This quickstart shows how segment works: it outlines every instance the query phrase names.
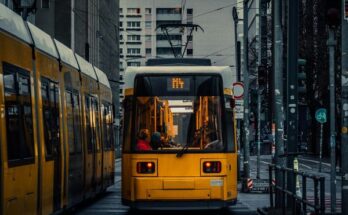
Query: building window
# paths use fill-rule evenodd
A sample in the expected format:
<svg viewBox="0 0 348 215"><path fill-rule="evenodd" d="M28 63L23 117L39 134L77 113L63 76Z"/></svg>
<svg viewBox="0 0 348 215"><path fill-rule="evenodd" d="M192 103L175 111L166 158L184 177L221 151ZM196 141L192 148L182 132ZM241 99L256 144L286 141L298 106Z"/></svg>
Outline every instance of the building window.
<svg viewBox="0 0 348 215"><path fill-rule="evenodd" d="M156 12L158 13L156 14L181 14L181 8L157 8Z"/></svg>
<svg viewBox="0 0 348 215"><path fill-rule="evenodd" d="M157 50L156 50L158 55L173 55L173 50L175 51L176 55L179 55L181 52L181 48L178 48L176 47L172 49L172 48L165 47L167 48L157 48Z"/></svg>
<svg viewBox="0 0 348 215"><path fill-rule="evenodd" d="M140 41L140 35L127 35L127 40L130 41Z"/></svg>
<svg viewBox="0 0 348 215"><path fill-rule="evenodd" d="M145 41L151 41L151 35L146 35L145 37Z"/></svg>
<svg viewBox="0 0 348 215"><path fill-rule="evenodd" d="M121 42L123 39L123 35L121 34L119 35Z"/></svg>
<svg viewBox="0 0 348 215"><path fill-rule="evenodd" d="M193 49L187 49L187 55L192 56L193 54Z"/></svg>
<svg viewBox="0 0 348 215"><path fill-rule="evenodd" d="M123 75L120 75L120 78L119 78L121 82L123 79Z"/></svg>
<svg viewBox="0 0 348 215"><path fill-rule="evenodd" d="M122 28L123 26L123 22L119 22L119 27Z"/></svg>
<svg viewBox="0 0 348 215"><path fill-rule="evenodd" d="M146 48L146 54L151 54L152 51L151 48Z"/></svg>
<svg viewBox="0 0 348 215"><path fill-rule="evenodd" d="M192 35L188 35L187 37L187 41L192 41L193 37Z"/></svg>
<svg viewBox="0 0 348 215"><path fill-rule="evenodd" d="M127 50L127 54L134 55L140 55L140 48L128 48Z"/></svg>
<svg viewBox="0 0 348 215"><path fill-rule="evenodd" d="M152 22L150 21L145 21L145 27L147 28L151 28L152 26Z"/></svg>
<svg viewBox="0 0 348 215"><path fill-rule="evenodd" d="M123 89L119 89L119 93L122 94L123 94Z"/></svg>
<svg viewBox="0 0 348 215"><path fill-rule="evenodd" d="M193 9L191 8L189 9L187 9L187 15L193 15Z"/></svg>
<svg viewBox="0 0 348 215"><path fill-rule="evenodd" d="M127 27L130 28L140 28L140 23L138 20L137 22L133 21L128 21L127 23Z"/></svg>
<svg viewBox="0 0 348 215"><path fill-rule="evenodd" d="M157 26L164 24L181 24L181 20L166 21L164 21L160 20L162 21L157 21L156 25L157 23Z"/></svg>
<svg viewBox="0 0 348 215"><path fill-rule="evenodd" d="M132 15L139 15L140 13L140 8L127 8L127 14Z"/></svg>
<svg viewBox="0 0 348 215"><path fill-rule="evenodd" d="M145 10L145 14L151 14L151 8L146 8Z"/></svg>
<svg viewBox="0 0 348 215"><path fill-rule="evenodd" d="M123 8L119 8L119 13L122 14L123 14Z"/></svg>
<svg viewBox="0 0 348 215"><path fill-rule="evenodd" d="M122 48L118 49L120 50L119 53L122 54L123 54L123 49ZM121 62L120 61L120 63L121 63Z"/></svg>
<svg viewBox="0 0 348 215"><path fill-rule="evenodd" d="M47 8L47 10L50 6L49 2L51 1L47 0L41 0L41 8Z"/></svg>
<svg viewBox="0 0 348 215"><path fill-rule="evenodd" d="M165 35L157 35L157 40L168 40L168 36L170 40L181 40L182 38L182 36L180 35L167 35L169 36Z"/></svg>
<svg viewBox="0 0 348 215"><path fill-rule="evenodd" d="M141 65L140 62L127 62L127 66L139 67Z"/></svg>

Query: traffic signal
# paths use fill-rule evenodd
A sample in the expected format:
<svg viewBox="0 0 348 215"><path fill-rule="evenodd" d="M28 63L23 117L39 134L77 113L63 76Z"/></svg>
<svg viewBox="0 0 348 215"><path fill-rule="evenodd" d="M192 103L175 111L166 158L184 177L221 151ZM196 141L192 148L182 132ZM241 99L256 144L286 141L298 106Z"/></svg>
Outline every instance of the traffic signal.
<svg viewBox="0 0 348 215"><path fill-rule="evenodd" d="M298 64L299 68L297 76L298 82L298 102L304 104L306 104L307 99L306 98L307 91L306 76L305 70L306 60L304 59L298 59Z"/></svg>

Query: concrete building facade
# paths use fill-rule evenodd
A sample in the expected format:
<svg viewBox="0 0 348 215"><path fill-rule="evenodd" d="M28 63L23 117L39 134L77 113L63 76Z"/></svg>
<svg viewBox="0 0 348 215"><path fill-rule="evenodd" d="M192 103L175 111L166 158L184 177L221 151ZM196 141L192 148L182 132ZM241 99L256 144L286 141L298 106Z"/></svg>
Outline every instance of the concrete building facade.
<svg viewBox="0 0 348 215"><path fill-rule="evenodd" d="M193 33L192 38L188 37L189 33L187 30L179 29L169 29L169 34L173 44L175 52L180 53L184 52L184 46L188 40L188 44L184 56L197 58L206 57L211 59L213 65L224 65L235 66L234 27L232 15L232 10L233 6L237 6L237 2L226 0L218 0L216 1L206 0L120 0L120 21L119 25L120 29L120 79L124 74L124 69L128 66L140 66L145 65L146 60L150 58L161 58L174 57L173 52L166 36L159 30L156 31L156 27L161 24L172 23L181 23L185 24L190 23L201 25L205 32L198 31Z"/></svg>

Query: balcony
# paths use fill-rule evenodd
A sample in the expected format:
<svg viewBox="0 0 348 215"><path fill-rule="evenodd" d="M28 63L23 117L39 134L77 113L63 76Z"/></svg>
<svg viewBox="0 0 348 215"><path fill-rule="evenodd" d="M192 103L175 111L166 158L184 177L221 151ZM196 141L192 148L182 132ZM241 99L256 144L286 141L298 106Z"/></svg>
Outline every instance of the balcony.
<svg viewBox="0 0 348 215"><path fill-rule="evenodd" d="M127 31L141 31L141 27L135 27L131 28L127 27L126 30Z"/></svg>
<svg viewBox="0 0 348 215"><path fill-rule="evenodd" d="M157 14L156 17L157 20L174 21L181 21L182 15L180 14Z"/></svg>
<svg viewBox="0 0 348 215"><path fill-rule="evenodd" d="M169 42L166 40L157 40L156 42L156 46L159 47L171 47ZM177 47L181 47L182 45L182 41L180 40L173 40L171 41L173 45L173 46Z"/></svg>

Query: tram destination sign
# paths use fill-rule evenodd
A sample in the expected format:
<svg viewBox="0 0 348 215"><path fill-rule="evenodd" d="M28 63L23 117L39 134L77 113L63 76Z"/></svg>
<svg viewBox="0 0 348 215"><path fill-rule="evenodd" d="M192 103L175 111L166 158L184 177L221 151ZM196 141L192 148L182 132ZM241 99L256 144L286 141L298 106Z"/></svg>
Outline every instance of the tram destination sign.
<svg viewBox="0 0 348 215"><path fill-rule="evenodd" d="M171 78L167 78L167 91L189 91L190 89L190 80L189 78L179 77L169 77Z"/></svg>

